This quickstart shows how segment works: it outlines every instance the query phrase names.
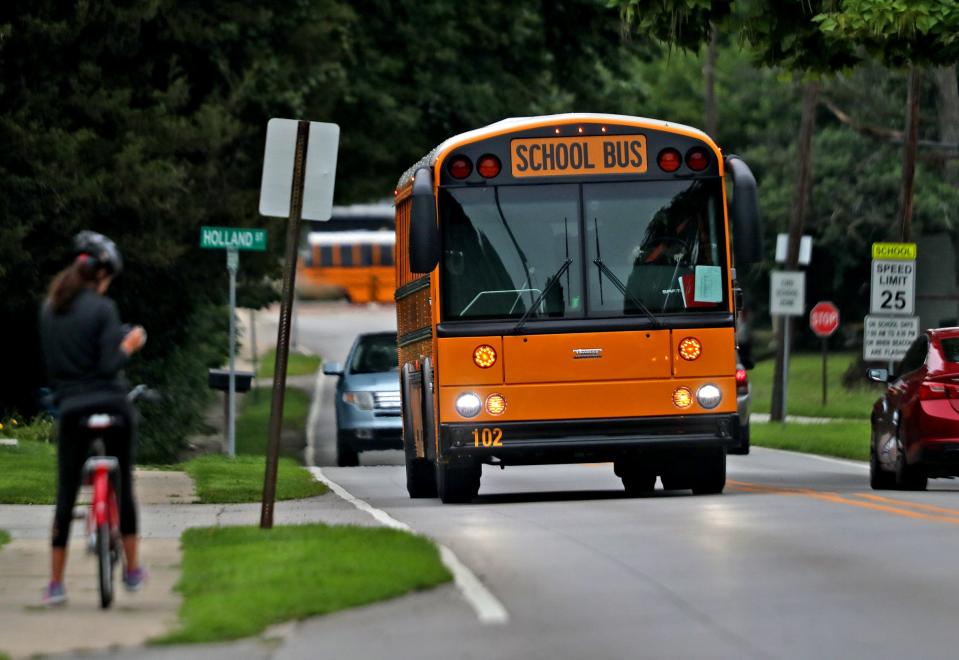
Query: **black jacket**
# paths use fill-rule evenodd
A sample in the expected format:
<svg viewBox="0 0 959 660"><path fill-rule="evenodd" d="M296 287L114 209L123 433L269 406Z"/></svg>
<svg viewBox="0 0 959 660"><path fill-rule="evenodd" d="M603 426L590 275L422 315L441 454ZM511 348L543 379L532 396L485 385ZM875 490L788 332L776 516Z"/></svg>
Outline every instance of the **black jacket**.
<svg viewBox="0 0 959 660"><path fill-rule="evenodd" d="M41 339L49 380L60 409L99 398L98 395L121 396L129 389L121 371L129 357L119 348L125 333L115 302L91 289L83 289L63 312L55 314L48 304L44 304L40 320Z"/></svg>

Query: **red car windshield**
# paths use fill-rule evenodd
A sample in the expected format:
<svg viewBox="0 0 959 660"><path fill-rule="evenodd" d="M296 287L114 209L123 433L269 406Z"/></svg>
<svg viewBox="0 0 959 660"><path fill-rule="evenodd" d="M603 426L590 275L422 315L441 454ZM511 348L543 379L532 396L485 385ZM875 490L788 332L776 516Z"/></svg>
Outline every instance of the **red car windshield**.
<svg viewBox="0 0 959 660"><path fill-rule="evenodd" d="M948 362L959 363L959 337L954 337L952 338L944 338L940 340L944 360Z"/></svg>

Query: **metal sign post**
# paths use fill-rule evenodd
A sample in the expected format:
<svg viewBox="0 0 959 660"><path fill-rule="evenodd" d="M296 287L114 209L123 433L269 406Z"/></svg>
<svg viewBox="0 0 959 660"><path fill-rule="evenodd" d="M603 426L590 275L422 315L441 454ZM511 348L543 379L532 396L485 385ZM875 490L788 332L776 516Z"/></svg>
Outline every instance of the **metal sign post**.
<svg viewBox="0 0 959 660"><path fill-rule="evenodd" d="M784 326L781 344L778 349L782 358L781 380L774 382L771 416L772 421L785 421L788 396L788 379L792 326L792 317L803 315L805 307L805 273L801 271L773 271L771 275L770 296L770 314L778 317Z"/></svg>
<svg viewBox="0 0 959 660"><path fill-rule="evenodd" d="M268 435L268 442L261 509L260 528L272 529L276 488L277 470L290 341L291 321L301 219L328 220L332 210L332 196L339 132L338 125L273 118L268 124L259 209L262 215L288 217L283 272L283 281Z"/></svg>
<svg viewBox="0 0 959 660"><path fill-rule="evenodd" d="M229 272L229 306L230 310L229 325L229 375L228 398L227 441L228 454L231 458L235 457L236 393L235 355L236 349L235 319L236 313L236 278L238 267L239 257L237 249L232 248L227 250L227 268Z"/></svg>
<svg viewBox="0 0 959 660"><path fill-rule="evenodd" d="M838 330L840 317L838 308L831 301L821 301L814 306L809 315L809 321L810 327L817 336L821 338L822 344L822 406L827 405L827 368L828 338Z"/></svg>
<svg viewBox="0 0 959 660"><path fill-rule="evenodd" d="M226 450L230 457L235 457L236 382L235 362L236 342L235 318L236 314L236 278L239 260L239 250L266 251L267 235L265 230L257 229L203 226L200 231L200 247L204 249L225 249L227 258L226 263L229 276L229 379L226 404Z"/></svg>

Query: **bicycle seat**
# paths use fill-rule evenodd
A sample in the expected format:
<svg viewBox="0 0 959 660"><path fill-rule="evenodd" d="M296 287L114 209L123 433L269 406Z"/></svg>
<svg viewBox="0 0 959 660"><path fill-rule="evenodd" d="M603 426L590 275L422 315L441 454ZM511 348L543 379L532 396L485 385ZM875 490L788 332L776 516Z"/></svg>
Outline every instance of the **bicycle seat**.
<svg viewBox="0 0 959 660"><path fill-rule="evenodd" d="M81 425L86 428L96 430L106 429L122 425L123 421L121 417L111 415L102 413L93 414L81 419Z"/></svg>

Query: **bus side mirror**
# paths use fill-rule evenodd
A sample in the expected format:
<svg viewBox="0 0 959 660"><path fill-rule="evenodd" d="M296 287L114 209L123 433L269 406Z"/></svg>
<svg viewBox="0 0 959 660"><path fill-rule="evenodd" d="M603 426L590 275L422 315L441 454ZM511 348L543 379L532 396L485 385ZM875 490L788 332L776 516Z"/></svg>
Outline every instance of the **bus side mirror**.
<svg viewBox="0 0 959 660"><path fill-rule="evenodd" d="M761 262L762 258L762 237L758 204L757 185L753 174L747 164L737 155L728 155L725 161L726 167L731 174L733 182L733 195L732 210L734 234L733 241L735 261L738 266Z"/></svg>
<svg viewBox="0 0 959 660"><path fill-rule="evenodd" d="M436 220L436 202L433 192L432 171L428 168L420 168L415 174L412 189L412 202L408 240L410 267L412 273L430 273L438 264L440 253L440 238Z"/></svg>

